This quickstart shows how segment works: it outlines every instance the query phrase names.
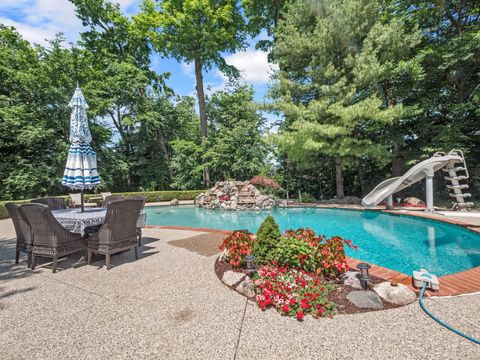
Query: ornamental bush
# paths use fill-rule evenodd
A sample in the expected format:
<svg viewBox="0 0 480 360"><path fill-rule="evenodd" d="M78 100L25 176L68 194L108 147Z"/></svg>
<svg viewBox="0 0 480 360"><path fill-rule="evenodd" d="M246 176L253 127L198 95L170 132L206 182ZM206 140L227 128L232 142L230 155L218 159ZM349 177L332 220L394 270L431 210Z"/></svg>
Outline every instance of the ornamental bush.
<svg viewBox="0 0 480 360"><path fill-rule="evenodd" d="M333 284L323 283L318 275L309 273L299 269L294 269L286 267L279 267L263 266L254 283L256 294L256 299L260 308L264 310L270 307L274 307L280 313L287 316L297 317L301 321L305 315L309 314L316 318L326 316L333 316L335 313L335 304L327 300L327 295L337 287Z"/></svg>
<svg viewBox="0 0 480 360"><path fill-rule="evenodd" d="M235 230L232 234L225 238L219 248L222 251L226 250L226 253L228 261L233 267L237 268L243 266L245 263L245 256L252 254L252 251L254 242L254 238L252 234L245 230Z"/></svg>
<svg viewBox="0 0 480 360"><path fill-rule="evenodd" d="M256 241L253 248L253 252L256 258L256 264L266 264L274 260L274 253L277 246L281 238L281 233L279 228L277 224L272 216L268 216L262 223L257 231L256 237Z"/></svg>
<svg viewBox="0 0 480 360"><path fill-rule="evenodd" d="M281 266L288 266L302 269L309 272L313 272L317 270L316 252L316 248L310 245L303 237L291 236L284 236L280 241L274 251L273 256L275 263Z"/></svg>
<svg viewBox="0 0 480 360"><path fill-rule="evenodd" d="M358 248L350 241L337 236L327 239L323 236L318 236L310 229L306 228L302 228L297 230L287 230L275 250L274 255L275 261L280 265L296 267L311 272L315 272L329 278L334 278L347 271L348 269L344 247L345 245L356 249Z"/></svg>

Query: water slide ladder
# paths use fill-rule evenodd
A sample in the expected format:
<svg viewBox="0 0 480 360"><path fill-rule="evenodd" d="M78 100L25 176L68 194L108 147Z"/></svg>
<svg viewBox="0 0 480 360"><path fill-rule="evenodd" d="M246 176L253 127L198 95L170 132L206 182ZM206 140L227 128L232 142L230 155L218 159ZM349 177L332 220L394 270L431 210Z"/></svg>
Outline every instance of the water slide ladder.
<svg viewBox="0 0 480 360"><path fill-rule="evenodd" d="M466 210L474 206L472 202L466 202L464 198L470 198L472 194L468 193L464 193L463 190L467 190L469 188L468 184L462 183L460 182L467 180L469 177L469 175L464 156L462 151L458 150L453 150L449 152L449 155L455 155L460 156L462 160L459 166L457 164L459 163L449 163L445 168L441 169L449 175L444 177L447 182L447 189L454 191L449 193L449 197L455 198L456 203L453 207L454 210Z"/></svg>

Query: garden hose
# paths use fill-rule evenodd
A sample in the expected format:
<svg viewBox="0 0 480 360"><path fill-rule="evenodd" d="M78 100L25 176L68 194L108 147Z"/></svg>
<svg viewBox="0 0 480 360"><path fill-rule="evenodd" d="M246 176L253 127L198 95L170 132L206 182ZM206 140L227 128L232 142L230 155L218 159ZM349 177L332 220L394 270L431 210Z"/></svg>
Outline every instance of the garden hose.
<svg viewBox="0 0 480 360"><path fill-rule="evenodd" d="M477 344L478 345L480 345L480 340L477 339L467 335L461 332L439 319L435 316L428 310L424 304L423 299L427 284L426 282L423 282L423 284L419 300L420 307L423 309L426 314L438 323L446 328L451 331Z"/></svg>

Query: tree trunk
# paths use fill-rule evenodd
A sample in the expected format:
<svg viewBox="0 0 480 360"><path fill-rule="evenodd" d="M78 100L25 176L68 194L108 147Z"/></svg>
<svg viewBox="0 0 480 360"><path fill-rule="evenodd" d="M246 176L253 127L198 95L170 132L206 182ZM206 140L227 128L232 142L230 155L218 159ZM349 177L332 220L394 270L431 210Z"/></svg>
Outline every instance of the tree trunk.
<svg viewBox="0 0 480 360"><path fill-rule="evenodd" d="M200 119L200 134L203 142L207 137L207 124L206 109L202 69L203 71L203 65L200 59L196 57L195 62L196 88L198 98ZM208 187L210 181L209 177L209 173L206 165L203 170L203 179L204 185ZM205 165L207 159L203 156L202 160ZM204 148L204 153L206 152L206 148Z"/></svg>
<svg viewBox="0 0 480 360"><path fill-rule="evenodd" d="M170 166L168 166L170 163L170 158L167 147L165 137L164 138L163 133L160 129L158 132L158 138L161 151L166 162L170 180L172 180L174 175L172 170Z"/></svg>
<svg viewBox="0 0 480 360"><path fill-rule="evenodd" d="M335 158L335 162L336 182L336 195L337 199L341 199L340 200L344 198L343 175L342 165L342 161L341 157L337 155Z"/></svg>
<svg viewBox="0 0 480 360"><path fill-rule="evenodd" d="M357 160L357 174L361 192L362 198L365 193L365 184L363 172L362 165L360 160Z"/></svg>
<svg viewBox="0 0 480 360"><path fill-rule="evenodd" d="M398 177L402 175L403 161L401 157L399 156L400 148L400 144L396 141L393 145L392 169L392 177Z"/></svg>

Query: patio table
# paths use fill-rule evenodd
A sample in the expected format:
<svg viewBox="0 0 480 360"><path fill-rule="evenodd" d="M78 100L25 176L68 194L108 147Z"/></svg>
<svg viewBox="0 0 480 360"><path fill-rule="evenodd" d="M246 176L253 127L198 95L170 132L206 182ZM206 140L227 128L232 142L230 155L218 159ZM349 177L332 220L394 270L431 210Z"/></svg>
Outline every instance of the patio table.
<svg viewBox="0 0 480 360"><path fill-rule="evenodd" d="M70 231L76 233L83 235L85 235L85 229L88 227L100 226L104 222L106 214L106 208L88 208L81 212L79 208L74 208L72 209L64 209L51 211L60 224ZM145 227L146 221L146 214L144 210L142 210L137 221L137 228L141 228Z"/></svg>

